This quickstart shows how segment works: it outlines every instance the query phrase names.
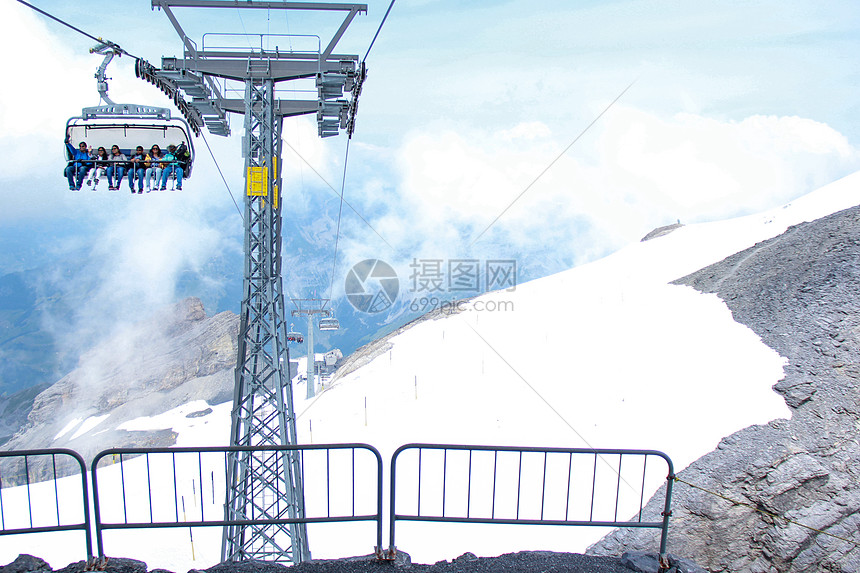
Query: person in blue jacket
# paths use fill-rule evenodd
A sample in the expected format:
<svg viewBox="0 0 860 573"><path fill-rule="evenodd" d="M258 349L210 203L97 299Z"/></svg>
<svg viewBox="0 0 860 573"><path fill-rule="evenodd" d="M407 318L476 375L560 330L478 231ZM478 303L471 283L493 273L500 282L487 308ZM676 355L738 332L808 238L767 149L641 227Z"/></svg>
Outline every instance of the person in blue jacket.
<svg viewBox="0 0 860 573"><path fill-rule="evenodd" d="M80 190L85 176L92 167L91 156L91 150L84 141L80 143L77 149L70 144L70 139L67 135L65 142L68 152L71 157L71 161L66 166L64 173L68 180L70 190Z"/></svg>
<svg viewBox="0 0 860 573"><path fill-rule="evenodd" d="M177 148L175 145L168 145L168 151L164 157L164 162L165 166L162 173L160 188L161 191L166 190L166 185L169 177L172 173L176 173L176 185L175 190L182 190L182 179L184 172L183 167L178 157ZM184 148L184 142L180 145L180 149Z"/></svg>

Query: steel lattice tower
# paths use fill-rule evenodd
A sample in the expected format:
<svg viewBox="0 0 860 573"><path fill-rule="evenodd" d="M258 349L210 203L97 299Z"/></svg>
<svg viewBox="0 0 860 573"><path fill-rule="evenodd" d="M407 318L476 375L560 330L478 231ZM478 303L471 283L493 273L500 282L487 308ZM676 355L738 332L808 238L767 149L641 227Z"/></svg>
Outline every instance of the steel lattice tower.
<svg viewBox="0 0 860 573"><path fill-rule="evenodd" d="M245 150L246 193L245 204L245 264L231 435L231 446L297 445L290 379L280 253L282 217L278 194L279 188L275 166L279 161L279 147L282 120L275 114L274 81L248 79L246 83ZM227 482L230 489L225 508L225 520L259 519L280 520L303 516L301 469L296 452L264 453L245 451L230 457ZM287 524L228 526L223 536L222 559L234 561L248 559L304 561L310 559L305 525Z"/></svg>
<svg viewBox="0 0 860 573"><path fill-rule="evenodd" d="M271 446L298 445L289 367L282 259L281 149L283 117L316 113L320 137L337 135L341 129L351 133L364 72L356 55L336 54L332 51L357 13L367 12L366 5L250 0L152 0L152 5L165 12L185 45L184 58L162 58L162 69L146 68L146 73L158 79L162 88L177 95L181 90L191 101L175 100L189 120L217 135L229 135L227 112L244 114L243 156L245 160L244 227L244 272L231 433L231 446ZM258 560L302 562L311 559L305 524L295 522L305 516L301 464L298 452L240 451L228 457L225 520L235 522L224 529L221 561ZM284 10L312 10L346 12L345 19L326 46L314 53L264 48L264 34L252 35L260 43L257 50L249 40L249 49L210 49L200 48L186 36L173 12L172 7ZM275 97L278 81L315 79L317 99L288 100ZM231 99L221 95L221 85L212 78L244 83L244 99ZM352 92L352 100L343 99L344 92ZM248 520L265 522L261 524L247 524Z"/></svg>

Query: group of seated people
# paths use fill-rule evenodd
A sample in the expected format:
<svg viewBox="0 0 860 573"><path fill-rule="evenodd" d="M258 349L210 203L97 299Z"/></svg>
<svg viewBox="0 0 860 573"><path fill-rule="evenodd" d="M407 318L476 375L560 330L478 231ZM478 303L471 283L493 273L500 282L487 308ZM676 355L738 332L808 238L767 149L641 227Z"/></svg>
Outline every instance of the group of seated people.
<svg viewBox="0 0 860 573"><path fill-rule="evenodd" d="M84 142L80 142L77 149L73 147L67 138L65 143L71 158L66 167L64 173L68 180L70 190L80 190L85 180L87 185L92 185L95 189L101 177L106 178L109 190L119 190L124 175L128 174L128 184L132 194L135 193L135 179L138 184L137 193L142 194L144 189L148 193L154 190L166 191L168 179L173 175L176 182L175 190L182 190L182 179L190 156L184 141L178 146L170 144L165 154L157 144L153 145L147 154L142 146L137 146L129 158L124 154L118 145L112 145L109 155L104 147L100 147L95 151Z"/></svg>

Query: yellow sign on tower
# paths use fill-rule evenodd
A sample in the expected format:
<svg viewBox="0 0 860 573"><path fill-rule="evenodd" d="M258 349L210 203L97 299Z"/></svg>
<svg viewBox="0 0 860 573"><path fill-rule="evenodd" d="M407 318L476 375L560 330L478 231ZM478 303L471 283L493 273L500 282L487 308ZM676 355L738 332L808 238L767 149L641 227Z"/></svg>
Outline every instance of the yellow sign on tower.
<svg viewBox="0 0 860 573"><path fill-rule="evenodd" d="M246 191L248 196L268 196L268 167L264 166L249 166L247 176L247 189Z"/></svg>

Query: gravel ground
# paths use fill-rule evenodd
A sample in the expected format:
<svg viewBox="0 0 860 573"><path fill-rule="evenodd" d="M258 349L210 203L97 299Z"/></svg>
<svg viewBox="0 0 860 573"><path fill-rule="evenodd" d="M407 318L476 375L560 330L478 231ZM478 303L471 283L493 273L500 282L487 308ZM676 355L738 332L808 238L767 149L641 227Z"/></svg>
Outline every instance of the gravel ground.
<svg viewBox="0 0 860 573"><path fill-rule="evenodd" d="M539 551L506 554L496 557L486 558L467 553L449 562L443 561L432 564L413 564L407 554L401 552L395 562L380 562L371 556L332 560L322 560L289 567L275 563L256 561L219 564L204 571L208 573L482 573L630 573L634 571L642 573L657 573L656 556L644 554L625 554L624 558ZM44 560L27 555L21 555L13 562L0 568L0 573L51 573L52 569ZM103 570L107 573L147 573L147 565L142 561L120 558L110 558ZM693 564L670 556L671 573L701 573L705 572ZM86 569L86 562L82 561L60 569L55 573L83 573ZM148 573L170 573L162 569L153 569ZM197 569L188 573L204 573Z"/></svg>

